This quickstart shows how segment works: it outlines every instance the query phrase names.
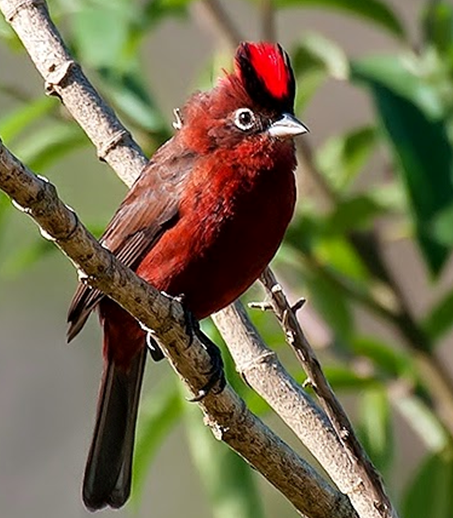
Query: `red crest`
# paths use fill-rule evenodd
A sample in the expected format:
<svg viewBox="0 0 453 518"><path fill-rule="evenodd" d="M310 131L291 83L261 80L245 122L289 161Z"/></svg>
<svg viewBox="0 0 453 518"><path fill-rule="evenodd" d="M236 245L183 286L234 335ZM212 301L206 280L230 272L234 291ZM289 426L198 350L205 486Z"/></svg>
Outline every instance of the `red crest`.
<svg viewBox="0 0 453 518"><path fill-rule="evenodd" d="M235 66L237 74L251 98L260 100L263 104L271 106L277 104L292 112L295 93L295 81L288 55L280 45L266 42L256 43L245 42L240 44L236 53Z"/></svg>

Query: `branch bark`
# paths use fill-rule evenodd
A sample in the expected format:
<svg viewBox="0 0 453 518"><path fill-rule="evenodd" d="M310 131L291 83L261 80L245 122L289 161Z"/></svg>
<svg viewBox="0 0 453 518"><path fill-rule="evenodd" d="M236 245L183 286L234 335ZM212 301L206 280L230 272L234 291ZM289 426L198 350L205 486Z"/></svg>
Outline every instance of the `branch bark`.
<svg viewBox="0 0 453 518"><path fill-rule="evenodd" d="M100 289L123 307L153 333L171 364L194 396L208 383L211 359L196 335L191 333L182 307L176 300L162 294L141 279L129 269L124 267L109 251L102 247L80 222L75 214L58 198L55 187L46 180L35 176L0 143L0 185L2 190L12 198L17 208L28 214L37 222L44 237L53 241L72 261L78 270L82 280L92 287ZM260 420L250 412L236 393L227 385L221 393L215 395L212 390L199 404L205 414L205 421L219 440L225 441L280 490L299 511L312 518L321 518L328 516L351 518L356 516L347 497L333 488Z"/></svg>
<svg viewBox="0 0 453 518"><path fill-rule="evenodd" d="M101 290L120 304L155 333L171 363L195 394L208 381L202 373L209 372L209 358L196 337L188 336L183 311L178 303L161 295L120 264L111 254L102 248L78 221L76 215L59 201L51 184L35 177L1 146L0 163L2 189L15 199L19 206L38 221L45 235L50 237L74 262L86 283ZM139 148L116 118L111 109L106 106L68 53L55 27L51 22L44 2L36 0L0 0L0 7L18 34L45 80L48 93L57 95L93 141L100 157L108 162L126 184L131 184L146 161ZM337 517L357 516L348 499L329 485L244 407L244 403L227 387L221 395L214 396L210 393L201 403L207 422L217 437L224 440L268 478L301 511L312 517L333 515ZM362 484L349 469L349 460L342 450L337 435L325 416L293 381L287 380L287 390L277 399L295 410L287 415L293 427L303 433L314 447L318 441L314 427L324 439L319 442L318 457L333 466L330 471L338 485L355 501L358 486ZM354 504L361 517L378 517L391 515L373 513L369 502L366 507ZM248 347L253 346L253 341L246 332L240 342ZM236 340L229 340L233 355L238 354ZM226 318L233 309L229 308L222 314ZM241 324L247 324L247 317L241 316ZM253 348L245 351L253 359ZM295 411L301 400L303 410ZM304 413L310 416L310 420L305 420ZM230 37L230 43L239 35ZM205 4L218 4L212 1Z"/></svg>
<svg viewBox="0 0 453 518"><path fill-rule="evenodd" d="M351 464L350 471L354 473L355 479L360 481L360 490L349 496L351 500L360 499L357 505L363 505L364 497L368 505L372 504L379 516L394 517L398 516L387 495L381 478L369 459L359 442L347 415L333 391L321 368L320 364L296 317L296 310L291 307L281 287L272 273L268 268L260 278L264 286L273 311L284 330L287 342L292 348L308 376L307 382L313 389L316 394L334 429L343 449Z"/></svg>
<svg viewBox="0 0 453 518"><path fill-rule="evenodd" d="M0 9L21 40L26 50L45 82L46 94L58 96L62 102L96 147L98 157L109 164L126 185L130 186L148 161L138 145L132 138L129 132L120 122L111 108L107 105L88 80L79 66L73 59L66 47L57 29L50 18L45 0L0 0Z"/></svg>
<svg viewBox="0 0 453 518"><path fill-rule="evenodd" d="M453 378L448 370L435 354L427 336L412 316L406 296L399 286L385 260L382 247L375 232L371 231L363 236L351 235L349 240L372 274L382 283L396 308L389 308L379 300L369 297L364 298L362 294L355 292L349 292L356 300L391 323L407 348L412 352L421 375L426 381L425 385L431 397L431 405L451 437L453 437ZM217 0L200 0L198 12L201 16L208 18L219 35L233 48L244 37L237 30L226 12L222 9ZM312 150L306 139L298 142L297 153L299 166L314 184L324 203L329 207L336 203L336 195L314 163ZM263 14L263 34L269 33L270 39L272 35L269 28L272 5L271 0L260 0Z"/></svg>

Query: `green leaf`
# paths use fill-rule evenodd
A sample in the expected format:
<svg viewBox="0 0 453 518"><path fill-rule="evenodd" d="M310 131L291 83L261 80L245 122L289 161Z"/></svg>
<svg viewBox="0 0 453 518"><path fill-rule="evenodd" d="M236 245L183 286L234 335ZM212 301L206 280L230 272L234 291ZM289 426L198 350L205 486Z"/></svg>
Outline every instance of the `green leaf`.
<svg viewBox="0 0 453 518"><path fill-rule="evenodd" d="M295 107L297 113L302 111L329 76L339 79L344 79L348 76L349 70L349 65L348 60L342 49L333 42L322 36L316 33L309 33L291 49L292 63L297 82L301 86L297 90L296 94Z"/></svg>
<svg viewBox="0 0 453 518"><path fill-rule="evenodd" d="M352 231L368 229L375 218L383 213L383 208L374 202L372 198L366 194L359 194L357 196L345 199L340 201L326 219L325 224L325 230L328 235L343 235Z"/></svg>
<svg viewBox="0 0 453 518"><path fill-rule="evenodd" d="M403 499L402 508L402 518L448 518L452 517L453 501L453 456L451 450L447 450L439 454L427 455L407 488Z"/></svg>
<svg viewBox="0 0 453 518"><path fill-rule="evenodd" d="M427 97L421 96L421 92L432 92L432 100L436 95L416 77L404 72L397 72L389 79L387 72L389 67L382 67L383 60L371 59L352 66L354 80L365 83L371 90L376 107L387 135L389 144L411 203L417 237L426 262L432 274L437 275L446 261L450 252L449 248L439 241L433 231L433 223L440 213L451 204L453 197L453 150L448 137L447 123L433 103L426 103ZM393 58L386 58L384 62L392 64L393 69L398 61Z"/></svg>
<svg viewBox="0 0 453 518"><path fill-rule="evenodd" d="M453 323L453 291L450 291L438 302L434 306L424 320L423 325L424 330L432 341L437 341L444 337L445 335L450 329Z"/></svg>
<svg viewBox="0 0 453 518"><path fill-rule="evenodd" d="M217 518L264 518L264 511L253 471L245 461L225 444L215 439L211 431L204 425L201 412L195 405L190 405L185 414L187 418L187 432L191 455L212 506L212 517Z"/></svg>
<svg viewBox="0 0 453 518"><path fill-rule="evenodd" d="M58 102L53 98L41 96L37 99L29 102L0 119L0 133L1 137L5 142L9 142L20 133L29 125L45 116L58 106Z"/></svg>
<svg viewBox="0 0 453 518"><path fill-rule="evenodd" d="M451 444L449 435L444 426L439 419L421 398L415 396L411 394L406 396L394 397L393 402L394 406L398 409L399 413L407 420L413 430L417 433L429 450L436 452L442 452L447 446Z"/></svg>
<svg viewBox="0 0 453 518"><path fill-rule="evenodd" d="M123 0L110 0L110 2L99 3L95 1L82 2L79 7L71 16L72 27L75 44L85 64L94 68L99 68L105 66L123 64L124 52L128 40L130 28L134 19L138 19L138 12L134 2L127 2Z"/></svg>
<svg viewBox="0 0 453 518"><path fill-rule="evenodd" d="M453 65L453 6L450 1L446 1L429 2L426 7L422 22L425 40L434 46L441 55L446 55L450 60Z"/></svg>
<svg viewBox="0 0 453 518"><path fill-rule="evenodd" d="M327 178L332 186L338 191L343 191L349 186L366 164L376 146L377 140L377 136L376 129L371 126L365 126L351 131L339 136L332 137L317 150L315 158L315 162L317 166Z"/></svg>
<svg viewBox="0 0 453 518"><path fill-rule="evenodd" d="M358 356L362 356L371 360L374 364L384 375L392 378L415 377L415 373L410 356L400 350L393 344L388 344L373 337L365 336L354 336L351 342L353 352Z"/></svg>
<svg viewBox="0 0 453 518"><path fill-rule="evenodd" d="M380 88L392 92L393 94L403 98L412 103L425 113L428 118L433 119L440 119L443 115L443 106L441 101L435 88L414 73L414 69L417 64L402 56L374 55L358 60L351 61L351 79L370 88L375 95L375 90Z"/></svg>
<svg viewBox="0 0 453 518"><path fill-rule="evenodd" d="M405 31L402 22L395 13L385 2L378 0L278 0L274 0L273 5L277 8L291 7L296 8L308 7L313 8L325 8L336 9L350 13L367 21L371 22L388 31L399 38L405 38Z"/></svg>
<svg viewBox="0 0 453 518"><path fill-rule="evenodd" d="M145 29L154 26L162 21L163 18L170 17L180 17L186 14L188 5L194 0L149 0L143 5L142 14L142 21Z"/></svg>
<svg viewBox="0 0 453 518"><path fill-rule="evenodd" d="M327 79L327 75L325 71L317 69L312 69L296 75L297 82L301 86L296 90L295 107L295 113L302 113L312 98Z"/></svg>
<svg viewBox="0 0 453 518"><path fill-rule="evenodd" d="M341 365L329 366L323 366L323 371L334 391L354 391L354 393L359 390L365 390L379 386L380 382L373 375L364 375L357 372L353 369L349 367Z"/></svg>
<svg viewBox="0 0 453 518"><path fill-rule="evenodd" d="M393 455L393 433L391 419L391 412L388 398L386 388L376 388L366 390L362 395L360 399L359 419L358 430L360 439L364 447L374 464L381 473L390 467Z"/></svg>
<svg viewBox="0 0 453 518"><path fill-rule="evenodd" d="M133 122L147 131L155 133L161 133L163 138L170 136L168 128L158 107L153 101L147 90L143 84L139 74L131 72L119 73L112 68L105 68L98 70L104 80L104 87L114 102Z"/></svg>
<svg viewBox="0 0 453 518"><path fill-rule="evenodd" d="M284 244L290 246L303 253L309 253L313 247L324 234L323 222L321 220L318 215L311 213L309 208L306 206L296 214L287 231Z"/></svg>
<svg viewBox="0 0 453 518"><path fill-rule="evenodd" d="M32 136L20 143L16 148L17 153L30 168L36 171L40 171L48 167L57 160L78 148L88 143L87 139L85 135L79 127L72 123L61 123L53 122L52 125L45 126L38 132L34 132Z"/></svg>
<svg viewBox="0 0 453 518"><path fill-rule="evenodd" d="M157 398L155 393L144 399L140 406L136 443L134 454L132 502L134 507L138 507L146 478L147 474L159 448L168 436L170 431L177 423L181 417L183 412L182 407L182 401L179 388L176 381L169 384L159 387Z"/></svg>
<svg viewBox="0 0 453 518"><path fill-rule="evenodd" d="M302 39L292 50L292 65L294 69L296 77L307 71L315 68L324 70L332 77L339 80L346 80L349 74L349 64L347 56L341 48L334 42L315 32L307 32Z"/></svg>
<svg viewBox="0 0 453 518"><path fill-rule="evenodd" d="M453 244L453 203L444 209L439 212L433 219L431 226L432 231L433 235L438 242L444 245L449 248L451 248Z"/></svg>
<svg viewBox="0 0 453 518"><path fill-rule="evenodd" d="M319 262L333 269L339 273L347 277L356 281L365 281L369 280L369 275L359 256L348 240L342 235L337 235L333 236L328 236L322 239L313 247L313 253Z"/></svg>
<svg viewBox="0 0 453 518"><path fill-rule="evenodd" d="M367 194L369 198L373 200L377 205L381 206L384 211L388 212L407 213L407 200L404 191L399 182L392 181L388 183L373 186L373 188L369 190Z"/></svg>

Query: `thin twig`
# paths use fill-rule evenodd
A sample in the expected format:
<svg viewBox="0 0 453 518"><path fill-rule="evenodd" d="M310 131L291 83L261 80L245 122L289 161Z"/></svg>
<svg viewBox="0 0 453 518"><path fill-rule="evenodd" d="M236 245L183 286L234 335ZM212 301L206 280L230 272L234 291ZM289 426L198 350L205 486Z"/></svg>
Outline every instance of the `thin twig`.
<svg viewBox="0 0 453 518"><path fill-rule="evenodd" d="M368 269L387 289L394 303L394 308L389 307L376 297L371 297L353 290L335 278L336 284L354 298L363 304L374 313L382 317L394 327L401 337L406 347L414 353L415 360L432 400L432 404L443 425L448 429L451 436L453 436L453 380L449 372L436 356L427 336L412 316L406 296L391 272L385 260L381 243L377 231L373 230L365 233L353 233L346 237L357 252ZM299 148L298 158L302 163L305 172L309 172L311 179L315 181L324 199L332 207L338 202L335 194L316 167L309 144L304 140ZM305 259L313 261L308 255Z"/></svg>
<svg viewBox="0 0 453 518"><path fill-rule="evenodd" d="M358 458L349 454L348 450L343 446L345 439L340 437L331 424L327 425L328 418L326 414L314 405L311 399L299 385L291 378L278 361L275 353L266 347L253 325L249 321L241 304L236 302L221 313L213 316L214 322L228 344L235 344L231 350L237 369L255 391L262 396L293 431L319 462L343 493L347 494L358 515L365 518L397 518L396 512L392 507L379 481L379 477L375 471L373 480L368 475L373 469L364 453ZM243 345L246 341L253 343L245 350ZM309 347L306 353L313 359L313 352ZM285 327L287 333L293 331ZM353 430L349 425L345 430ZM320 373L319 363L317 368Z"/></svg>
<svg viewBox="0 0 453 518"><path fill-rule="evenodd" d="M265 288L274 312L284 331L287 342L292 348L307 374L309 383L317 395L322 406L337 433L338 437L351 460L354 470L364 486L366 492L373 500L373 506L378 509L381 516L392 517L398 516L385 492L381 478L369 459L356 437L352 426L345 412L330 386L320 366L319 362L302 329L282 289L271 271L267 269L260 278Z"/></svg>

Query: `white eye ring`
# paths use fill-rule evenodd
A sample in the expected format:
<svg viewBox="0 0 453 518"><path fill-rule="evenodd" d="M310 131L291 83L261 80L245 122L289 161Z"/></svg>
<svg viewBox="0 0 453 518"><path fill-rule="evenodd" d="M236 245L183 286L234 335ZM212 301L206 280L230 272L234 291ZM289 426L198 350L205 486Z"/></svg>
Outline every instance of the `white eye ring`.
<svg viewBox="0 0 453 518"><path fill-rule="evenodd" d="M235 111L234 117L234 124L241 130L246 131L252 129L256 122L254 112L248 108L242 108Z"/></svg>

